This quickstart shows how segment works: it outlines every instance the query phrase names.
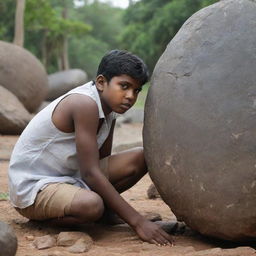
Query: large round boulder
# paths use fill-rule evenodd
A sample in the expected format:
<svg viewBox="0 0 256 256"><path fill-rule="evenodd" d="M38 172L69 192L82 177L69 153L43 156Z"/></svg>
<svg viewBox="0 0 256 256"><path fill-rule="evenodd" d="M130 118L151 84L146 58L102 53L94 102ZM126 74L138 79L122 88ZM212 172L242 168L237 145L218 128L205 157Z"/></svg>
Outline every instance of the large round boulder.
<svg viewBox="0 0 256 256"><path fill-rule="evenodd" d="M256 78L256 2L249 0L225 0L201 10L188 19L167 47L157 64L153 73L152 82L146 102L145 111L145 121L143 133L146 160L149 167L149 173L163 199L170 207L178 219L185 221L187 225L205 235L235 241L256 240Z"/></svg>
<svg viewBox="0 0 256 256"><path fill-rule="evenodd" d="M0 85L0 134L9 134L16 135L21 134L21 133L24 129L30 120L31 120L32 116L25 108L14 94L9 91L5 88Z"/></svg>
<svg viewBox="0 0 256 256"><path fill-rule="evenodd" d="M67 70L54 73L49 75L48 77L49 85L49 89L47 97L47 101L51 101L55 99L64 94L70 90L87 82L87 75L83 70L79 69L69 69L71 70Z"/></svg>
<svg viewBox="0 0 256 256"><path fill-rule="evenodd" d="M37 109L45 98L47 93L48 88L48 84L47 75L45 70L43 66L37 58L28 51L23 48L13 44L1 41L0 42L0 84L17 96L17 97L25 107L31 113Z"/></svg>
<svg viewBox="0 0 256 256"><path fill-rule="evenodd" d="M0 221L0 256L13 256L16 254L17 248L17 238L13 230L9 225L5 223Z"/></svg>

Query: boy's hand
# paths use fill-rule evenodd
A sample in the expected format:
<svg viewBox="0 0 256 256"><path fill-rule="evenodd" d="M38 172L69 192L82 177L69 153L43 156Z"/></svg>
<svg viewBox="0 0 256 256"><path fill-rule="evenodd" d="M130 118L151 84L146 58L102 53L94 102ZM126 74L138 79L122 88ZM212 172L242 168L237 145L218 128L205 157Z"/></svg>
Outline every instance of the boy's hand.
<svg viewBox="0 0 256 256"><path fill-rule="evenodd" d="M171 245L173 245L173 240L171 236L164 231L161 227L154 223L142 217L135 227L135 230L140 238L144 241L151 243L153 243L160 246Z"/></svg>

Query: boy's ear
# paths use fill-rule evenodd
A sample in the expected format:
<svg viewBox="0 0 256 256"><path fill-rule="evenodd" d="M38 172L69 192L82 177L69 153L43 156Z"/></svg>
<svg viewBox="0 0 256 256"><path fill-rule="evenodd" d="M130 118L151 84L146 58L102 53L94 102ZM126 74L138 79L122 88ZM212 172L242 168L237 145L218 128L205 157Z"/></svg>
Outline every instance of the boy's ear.
<svg viewBox="0 0 256 256"><path fill-rule="evenodd" d="M104 86L106 81L106 78L102 75L98 75L96 78L96 86L99 91L103 91L104 90Z"/></svg>

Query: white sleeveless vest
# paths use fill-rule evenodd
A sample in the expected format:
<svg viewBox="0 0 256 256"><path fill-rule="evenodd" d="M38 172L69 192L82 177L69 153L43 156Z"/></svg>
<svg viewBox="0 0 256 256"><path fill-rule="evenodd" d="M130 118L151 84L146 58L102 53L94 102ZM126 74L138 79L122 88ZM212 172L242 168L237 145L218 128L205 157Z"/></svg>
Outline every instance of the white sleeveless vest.
<svg viewBox="0 0 256 256"><path fill-rule="evenodd" d="M105 117L97 89L93 82L90 82L72 90L55 100L34 117L27 126L21 135L15 146L10 160L9 173L9 185L10 199L14 207L25 208L33 204L37 193L46 185L50 183L67 183L84 188L90 189L81 178L76 154L75 133L66 133L61 131L56 128L51 119L53 111L59 102L68 95L76 93L86 95L92 98L97 104L99 112L99 118L104 118L104 121L98 133L97 138L98 148L100 148L108 136L111 128L112 122L116 117L116 113L113 112Z"/></svg>

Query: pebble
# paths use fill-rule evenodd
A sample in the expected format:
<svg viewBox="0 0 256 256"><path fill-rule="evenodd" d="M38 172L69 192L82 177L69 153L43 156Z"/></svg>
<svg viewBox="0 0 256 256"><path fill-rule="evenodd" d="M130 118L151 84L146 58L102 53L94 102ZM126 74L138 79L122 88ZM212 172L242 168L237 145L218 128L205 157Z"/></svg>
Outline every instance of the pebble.
<svg viewBox="0 0 256 256"><path fill-rule="evenodd" d="M60 232L57 238L57 244L58 246L62 246L66 247L74 245L80 238L83 238L86 243L93 243L93 241L91 237L87 234L83 232Z"/></svg>
<svg viewBox="0 0 256 256"><path fill-rule="evenodd" d="M48 235L47 235L40 237L36 237L33 243L33 244L36 248L40 250L54 247L55 245L56 247L56 238L54 236Z"/></svg>
<svg viewBox="0 0 256 256"><path fill-rule="evenodd" d="M36 236L31 235L27 235L25 236L26 240L30 241L34 241L35 237Z"/></svg>
<svg viewBox="0 0 256 256"><path fill-rule="evenodd" d="M161 198L159 193L156 188L154 184L152 183L147 190L147 195L149 199L152 199Z"/></svg>
<svg viewBox="0 0 256 256"><path fill-rule="evenodd" d="M144 214L144 217L148 220L155 222L156 221L161 221L162 219L161 215L157 213L151 212L146 212L148 213Z"/></svg>
<svg viewBox="0 0 256 256"><path fill-rule="evenodd" d="M83 237L79 239L75 242L75 244L68 248L68 251L72 253L81 253L89 251L92 246L92 240L90 241L87 240L89 239L84 239Z"/></svg>

